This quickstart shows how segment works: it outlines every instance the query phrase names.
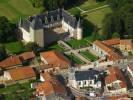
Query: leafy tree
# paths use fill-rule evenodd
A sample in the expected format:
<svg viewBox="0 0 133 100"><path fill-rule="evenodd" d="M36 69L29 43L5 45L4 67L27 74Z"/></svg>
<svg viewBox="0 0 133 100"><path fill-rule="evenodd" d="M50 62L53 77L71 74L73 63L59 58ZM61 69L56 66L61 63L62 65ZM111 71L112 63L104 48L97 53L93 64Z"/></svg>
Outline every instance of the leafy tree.
<svg viewBox="0 0 133 100"><path fill-rule="evenodd" d="M36 44L38 43L30 42L25 45L25 46L28 51L34 51L36 54L37 52L40 47Z"/></svg>
<svg viewBox="0 0 133 100"><path fill-rule="evenodd" d="M112 35L112 38L120 38L120 34L116 32L115 31Z"/></svg>
<svg viewBox="0 0 133 100"><path fill-rule="evenodd" d="M7 56L5 48L3 45L0 45L0 62L2 60Z"/></svg>
<svg viewBox="0 0 133 100"><path fill-rule="evenodd" d="M11 41L15 39L15 25L10 23L6 17L2 16L0 16L0 43L10 42Z"/></svg>
<svg viewBox="0 0 133 100"><path fill-rule="evenodd" d="M34 7L38 8L43 6L44 2L44 0L31 0Z"/></svg>

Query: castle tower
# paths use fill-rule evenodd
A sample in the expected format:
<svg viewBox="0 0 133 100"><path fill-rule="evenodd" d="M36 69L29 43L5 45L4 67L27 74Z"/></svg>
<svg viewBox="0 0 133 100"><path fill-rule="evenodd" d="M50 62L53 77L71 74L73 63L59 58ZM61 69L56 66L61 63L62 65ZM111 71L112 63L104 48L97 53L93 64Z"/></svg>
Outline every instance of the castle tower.
<svg viewBox="0 0 133 100"><path fill-rule="evenodd" d="M44 47L44 33L42 21L38 16L35 16L32 21L30 25L30 32L31 42L36 42L39 46Z"/></svg>
<svg viewBox="0 0 133 100"><path fill-rule="evenodd" d="M82 30L80 18L79 19L77 25L77 26L76 39L79 40L81 40L83 36L83 30Z"/></svg>

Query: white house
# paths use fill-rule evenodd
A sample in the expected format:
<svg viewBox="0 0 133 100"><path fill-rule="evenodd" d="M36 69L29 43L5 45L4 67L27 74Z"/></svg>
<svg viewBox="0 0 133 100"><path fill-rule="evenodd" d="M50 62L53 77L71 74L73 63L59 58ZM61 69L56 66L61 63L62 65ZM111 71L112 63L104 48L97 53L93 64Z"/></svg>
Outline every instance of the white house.
<svg viewBox="0 0 133 100"><path fill-rule="evenodd" d="M70 73L71 75L69 77L69 85L70 85L75 88L78 89L87 88L91 87L89 88L98 89L96 88L101 89L102 84L100 80L99 81L99 76L100 72L92 69L91 70L81 71L76 71L72 73Z"/></svg>

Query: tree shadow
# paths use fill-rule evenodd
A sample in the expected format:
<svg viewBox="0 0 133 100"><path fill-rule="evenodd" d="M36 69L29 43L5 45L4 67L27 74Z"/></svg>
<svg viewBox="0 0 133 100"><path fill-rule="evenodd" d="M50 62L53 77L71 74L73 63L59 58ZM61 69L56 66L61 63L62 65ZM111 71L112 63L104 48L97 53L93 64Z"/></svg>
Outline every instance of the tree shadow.
<svg viewBox="0 0 133 100"><path fill-rule="evenodd" d="M96 27L94 24L86 19L83 19L82 25L83 29L83 36L84 38L92 35L93 32L95 31Z"/></svg>

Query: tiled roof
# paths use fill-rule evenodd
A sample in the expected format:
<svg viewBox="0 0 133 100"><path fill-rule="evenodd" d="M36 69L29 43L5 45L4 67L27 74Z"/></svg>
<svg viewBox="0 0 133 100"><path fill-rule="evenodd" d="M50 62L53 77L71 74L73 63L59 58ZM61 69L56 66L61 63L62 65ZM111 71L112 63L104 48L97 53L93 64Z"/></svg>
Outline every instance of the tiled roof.
<svg viewBox="0 0 133 100"><path fill-rule="evenodd" d="M121 59L123 59L123 57L121 55L114 51L114 49L105 44L103 44L105 43L97 40L93 43L100 48L109 55L107 56L109 60L114 61Z"/></svg>
<svg viewBox="0 0 133 100"><path fill-rule="evenodd" d="M95 80L96 76L94 75L99 75L101 73L99 71L95 70L91 69L93 70L80 71L76 71L75 74L75 78L77 81L86 80Z"/></svg>
<svg viewBox="0 0 133 100"><path fill-rule="evenodd" d="M19 55L19 57L20 57L24 60L26 60L34 58L35 56L34 52L25 52Z"/></svg>
<svg viewBox="0 0 133 100"><path fill-rule="evenodd" d="M125 94L126 95L114 96L109 96L108 95L107 100L132 100L128 98L130 97L129 96Z"/></svg>
<svg viewBox="0 0 133 100"><path fill-rule="evenodd" d="M97 40L93 43L96 45L100 48L104 50L104 51L108 53L109 52L113 50L107 46L100 41L98 40Z"/></svg>
<svg viewBox="0 0 133 100"><path fill-rule="evenodd" d="M70 15L68 12L63 9L58 9L51 11L41 14L33 16L30 16L29 19L25 20L21 20L21 26L26 30L29 32L29 28L30 26L34 29L40 29L44 27L45 25L52 24L57 22L61 22L63 19L67 24L68 22L70 26L74 28L78 27L77 26L77 21L75 17Z"/></svg>
<svg viewBox="0 0 133 100"><path fill-rule="evenodd" d="M0 67L2 68L6 68L18 65L22 64L22 63L18 56L11 56L9 57L4 60L0 62Z"/></svg>
<svg viewBox="0 0 133 100"><path fill-rule="evenodd" d="M18 68L9 70L8 71L11 76L12 80L16 81L26 79L31 78L36 76L34 70L30 67L22 67Z"/></svg>
<svg viewBox="0 0 133 100"><path fill-rule="evenodd" d="M119 59L123 59L123 57L117 53L113 51L111 51L110 53L109 51L109 56L107 56L109 60L114 61L118 60Z"/></svg>
<svg viewBox="0 0 133 100"><path fill-rule="evenodd" d="M47 95L45 96L52 94L52 93L61 94L66 94L66 90L64 86L52 75L51 75L48 73L44 73L42 74L45 79L46 80L42 83L37 85L36 88L36 93L38 94L43 92L42 96L43 95Z"/></svg>
<svg viewBox="0 0 133 100"><path fill-rule="evenodd" d="M123 88L127 87L124 76L123 75L121 71L118 67L110 67L108 68L109 74L109 75L105 77L105 82L106 84L110 84L118 80L120 80L121 81L119 85L120 85L121 88Z"/></svg>
<svg viewBox="0 0 133 100"><path fill-rule="evenodd" d="M120 39L118 38L115 38L111 39L102 41L103 43L109 46L116 45L120 44Z"/></svg>
<svg viewBox="0 0 133 100"><path fill-rule="evenodd" d="M62 54L58 52L54 51L47 51L49 52L44 52L40 53L40 56L44 58L48 63L49 64L54 66L52 67L56 66L59 66L61 68L68 68L69 64L70 66L70 61Z"/></svg>

